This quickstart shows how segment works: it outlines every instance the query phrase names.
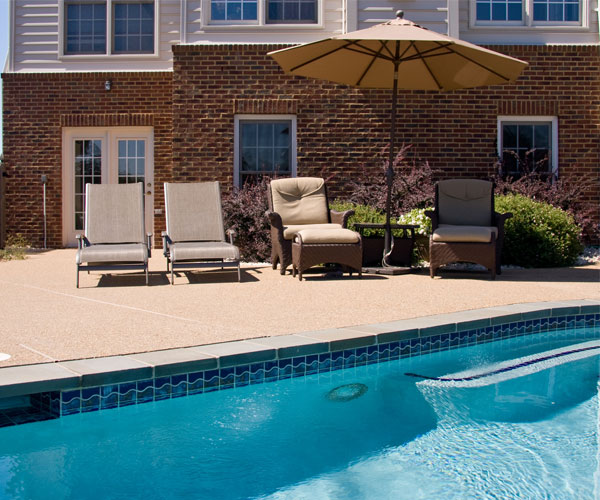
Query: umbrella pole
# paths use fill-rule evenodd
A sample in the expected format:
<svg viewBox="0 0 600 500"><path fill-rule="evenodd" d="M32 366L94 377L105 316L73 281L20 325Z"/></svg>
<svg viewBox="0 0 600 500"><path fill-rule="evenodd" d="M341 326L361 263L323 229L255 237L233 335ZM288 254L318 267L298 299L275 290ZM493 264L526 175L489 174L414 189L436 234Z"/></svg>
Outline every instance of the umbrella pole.
<svg viewBox="0 0 600 500"><path fill-rule="evenodd" d="M396 116L397 104L398 82L398 68L399 64L396 60L394 63L394 76L392 92L391 123L390 134L389 157L388 166L386 172L387 187L386 206L385 241L385 248L383 262L384 267L391 250L392 237L390 224L391 214L391 201L394 173L393 166L395 147ZM396 52L400 49L397 43Z"/></svg>

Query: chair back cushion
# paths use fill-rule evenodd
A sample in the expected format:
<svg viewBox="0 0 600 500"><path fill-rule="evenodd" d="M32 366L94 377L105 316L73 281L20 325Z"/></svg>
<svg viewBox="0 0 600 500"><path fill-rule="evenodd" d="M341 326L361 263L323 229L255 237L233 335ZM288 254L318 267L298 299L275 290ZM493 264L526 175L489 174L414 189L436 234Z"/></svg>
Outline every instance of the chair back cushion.
<svg viewBox="0 0 600 500"><path fill-rule="evenodd" d="M86 184L85 235L91 244L118 243L145 243L144 208L143 188L142 183L133 183L129 184Z"/></svg>
<svg viewBox="0 0 600 500"><path fill-rule="evenodd" d="M194 241L225 241L225 236L219 182L206 182L204 183L164 183L167 233L173 242Z"/></svg>
<svg viewBox="0 0 600 500"><path fill-rule="evenodd" d="M437 199L439 214L439 224L487 226L492 226L492 210L493 184L488 181L473 179L452 179L438 182Z"/></svg>
<svg viewBox="0 0 600 500"><path fill-rule="evenodd" d="M303 177L272 180L270 184L273 211L278 213L281 217L284 225L312 224L329 223L328 203L324 180L320 178Z"/></svg>

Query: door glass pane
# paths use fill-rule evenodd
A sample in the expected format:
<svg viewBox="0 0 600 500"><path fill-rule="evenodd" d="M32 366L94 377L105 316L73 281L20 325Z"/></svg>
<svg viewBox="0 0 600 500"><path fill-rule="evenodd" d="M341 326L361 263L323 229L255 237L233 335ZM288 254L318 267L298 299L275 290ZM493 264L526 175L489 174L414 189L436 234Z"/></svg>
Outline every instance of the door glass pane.
<svg viewBox="0 0 600 500"><path fill-rule="evenodd" d="M144 182L145 172L145 140L124 139L118 141L118 181L120 183L127 183Z"/></svg>
<svg viewBox="0 0 600 500"><path fill-rule="evenodd" d="M74 141L74 163L73 167L74 175L74 218L75 230L84 230L83 221L85 205L85 185L89 183L96 184L101 183L101 166L102 140L92 140L83 139Z"/></svg>

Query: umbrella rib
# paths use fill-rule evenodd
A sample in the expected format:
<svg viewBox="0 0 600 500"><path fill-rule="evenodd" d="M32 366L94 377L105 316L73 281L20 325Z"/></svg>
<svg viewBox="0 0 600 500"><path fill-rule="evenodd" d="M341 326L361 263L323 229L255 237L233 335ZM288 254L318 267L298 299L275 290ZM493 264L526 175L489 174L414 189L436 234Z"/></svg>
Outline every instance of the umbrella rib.
<svg viewBox="0 0 600 500"><path fill-rule="evenodd" d="M330 55L338 51L345 49L353 43L352 41L346 43L346 45L341 46L331 50L325 53L303 62L300 64L290 69L289 72L292 72L296 70L312 63Z"/></svg>
<svg viewBox="0 0 600 500"><path fill-rule="evenodd" d="M420 51L419 50L415 44L414 48L415 52L416 52L418 57L422 62L425 67L433 80L440 90L443 88L440 84L438 80L435 76L433 72L427 63L426 59L427 58L422 56Z"/></svg>
<svg viewBox="0 0 600 500"><path fill-rule="evenodd" d="M381 53L386 46L386 44L380 41L380 47L378 51L374 54L371 60L357 81L356 84L358 86L360 85L363 79L369 71L372 66L377 59L381 57L382 59Z"/></svg>
<svg viewBox="0 0 600 500"><path fill-rule="evenodd" d="M502 79L506 81L510 81L510 79L487 66L483 64L478 62L471 58L465 55L458 52L448 45L443 45L443 47L448 49L451 52L486 70Z"/></svg>

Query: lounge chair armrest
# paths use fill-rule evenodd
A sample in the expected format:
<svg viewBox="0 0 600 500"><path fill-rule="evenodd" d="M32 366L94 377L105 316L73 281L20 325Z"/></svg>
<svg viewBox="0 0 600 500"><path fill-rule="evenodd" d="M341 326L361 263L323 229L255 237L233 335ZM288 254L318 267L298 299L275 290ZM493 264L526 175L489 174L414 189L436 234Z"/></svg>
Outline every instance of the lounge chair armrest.
<svg viewBox="0 0 600 500"><path fill-rule="evenodd" d="M432 222L432 230L438 229L437 228L439 224L439 215L437 211L435 210L427 210L424 212L426 216L430 218Z"/></svg>
<svg viewBox="0 0 600 500"><path fill-rule="evenodd" d="M343 212L339 212L334 210L330 210L330 214L331 222L339 224L346 229L349 217L355 214L355 210L348 210Z"/></svg>
<svg viewBox="0 0 600 500"><path fill-rule="evenodd" d="M162 231L161 234L163 245L163 255L168 258L169 252L168 247L172 241L168 235L167 231Z"/></svg>
<svg viewBox="0 0 600 500"><path fill-rule="evenodd" d="M227 236L228 234L230 244L234 245L234 240L237 235L236 231L232 229L227 229L226 232Z"/></svg>
<svg viewBox="0 0 600 500"><path fill-rule="evenodd" d="M509 212L503 213L494 212L494 221L496 226L498 227L499 239L503 240L505 220L506 221L508 219L513 217L513 213Z"/></svg>
<svg viewBox="0 0 600 500"><path fill-rule="evenodd" d="M281 216L278 213L268 210L265 214L269 220L271 226L279 230L279 231L283 232L283 224Z"/></svg>
<svg viewBox="0 0 600 500"><path fill-rule="evenodd" d="M77 234L76 237L78 248L79 249L81 249L85 247L91 245L85 236L86 235L81 234Z"/></svg>

